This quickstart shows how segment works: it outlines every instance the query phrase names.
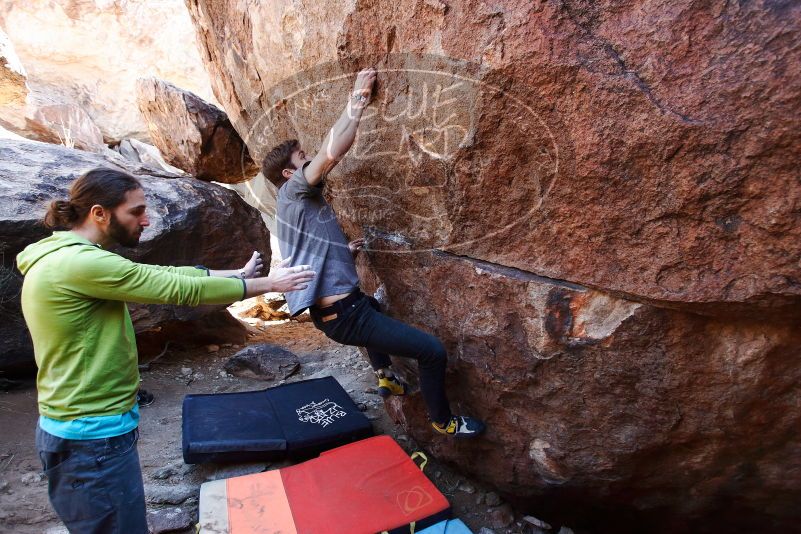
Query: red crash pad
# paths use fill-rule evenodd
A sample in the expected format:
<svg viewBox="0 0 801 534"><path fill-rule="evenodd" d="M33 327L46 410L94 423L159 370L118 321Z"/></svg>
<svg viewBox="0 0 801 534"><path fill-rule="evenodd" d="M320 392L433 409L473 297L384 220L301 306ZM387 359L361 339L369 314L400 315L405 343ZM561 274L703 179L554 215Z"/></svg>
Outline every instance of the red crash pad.
<svg viewBox="0 0 801 534"><path fill-rule="evenodd" d="M398 445L389 436L378 436L350 444L322 453L318 458L279 470L228 479L224 488L218 484L201 490L201 530L227 531L231 534L244 534L281 532L287 534L371 534L384 531L409 532L408 525L414 524L417 531L450 516L449 503ZM218 506L224 498L226 507Z"/></svg>

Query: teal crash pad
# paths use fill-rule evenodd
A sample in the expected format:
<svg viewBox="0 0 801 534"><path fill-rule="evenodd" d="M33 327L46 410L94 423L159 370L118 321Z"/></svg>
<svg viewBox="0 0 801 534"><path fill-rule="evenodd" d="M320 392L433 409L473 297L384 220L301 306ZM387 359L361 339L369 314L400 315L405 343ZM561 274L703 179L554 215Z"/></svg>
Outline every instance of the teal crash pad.
<svg viewBox="0 0 801 534"><path fill-rule="evenodd" d="M472 534L468 527L459 519L453 519L440 522L434 525L418 532L417 534Z"/></svg>

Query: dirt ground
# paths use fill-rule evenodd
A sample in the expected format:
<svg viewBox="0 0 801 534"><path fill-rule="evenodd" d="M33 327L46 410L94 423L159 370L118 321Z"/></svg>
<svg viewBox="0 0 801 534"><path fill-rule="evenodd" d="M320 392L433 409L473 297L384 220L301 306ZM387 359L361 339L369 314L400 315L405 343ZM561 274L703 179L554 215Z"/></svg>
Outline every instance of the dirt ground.
<svg viewBox="0 0 801 534"><path fill-rule="evenodd" d="M211 353L204 347L189 350L171 349L141 372L143 387L157 396L154 403L141 409L139 452L148 503L148 511L165 514L178 508L195 523L197 519L197 498L200 484L206 481L257 472L287 465L282 463L263 463L230 465L210 464L191 466L183 465L181 447L181 401L186 394L242 391L264 389L280 382L233 377L223 371L223 364L242 346L226 345ZM34 448L34 434L37 418L36 391L32 381L20 388L0 394L0 532L20 534L54 534L66 532L49 505L47 497L47 481L40 476L41 467ZM253 331L248 343L270 342L297 354L302 364L299 372L286 381L293 381L330 375L334 376L350 394L372 422L376 434L389 434L409 453L420 449L388 415L379 396L374 393L375 379L366 360L356 349L339 345L327 339L308 322L265 322L258 319L247 319ZM475 532L503 534L531 532L535 529L518 514L507 527L498 526L512 519L511 510L489 488L437 463L436 458L431 458L425 471L451 503L455 516L460 518ZM195 532L185 528L176 532Z"/></svg>

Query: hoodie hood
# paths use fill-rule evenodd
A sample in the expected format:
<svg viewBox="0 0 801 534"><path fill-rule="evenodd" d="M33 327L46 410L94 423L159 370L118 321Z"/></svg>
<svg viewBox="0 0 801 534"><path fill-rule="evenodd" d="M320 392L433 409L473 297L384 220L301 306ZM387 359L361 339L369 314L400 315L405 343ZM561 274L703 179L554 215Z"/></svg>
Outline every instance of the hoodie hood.
<svg viewBox="0 0 801 534"><path fill-rule="evenodd" d="M29 245L21 252L18 254L16 259L19 270L24 276L32 268L35 263L45 256L64 247L76 245L87 245L94 246L90 241L70 231L56 231L51 236Z"/></svg>

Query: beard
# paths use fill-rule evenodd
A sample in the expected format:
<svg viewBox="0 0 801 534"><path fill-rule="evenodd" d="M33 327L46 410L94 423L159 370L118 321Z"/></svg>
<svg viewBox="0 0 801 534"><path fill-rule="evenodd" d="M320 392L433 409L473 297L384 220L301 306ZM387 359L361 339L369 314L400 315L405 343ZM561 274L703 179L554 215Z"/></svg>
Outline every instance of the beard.
<svg viewBox="0 0 801 534"><path fill-rule="evenodd" d="M111 217L109 227L109 236L122 246L133 248L137 246L142 232L144 229L141 225L136 232L130 232L120 224L114 213L111 213Z"/></svg>

